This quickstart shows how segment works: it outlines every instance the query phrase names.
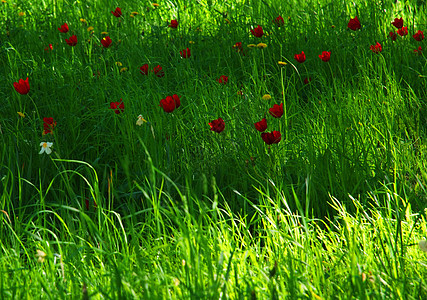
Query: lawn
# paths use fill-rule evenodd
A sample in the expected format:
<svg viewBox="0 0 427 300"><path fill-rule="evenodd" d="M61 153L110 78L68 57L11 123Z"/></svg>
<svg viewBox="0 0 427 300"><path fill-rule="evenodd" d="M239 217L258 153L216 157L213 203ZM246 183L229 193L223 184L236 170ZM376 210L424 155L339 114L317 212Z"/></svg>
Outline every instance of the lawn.
<svg viewBox="0 0 427 300"><path fill-rule="evenodd" d="M250 0L220 1L215 0L97 1L36 0L32 2L7 0L0 3L0 96L3 102L0 118L0 299L94 299L427 299L427 140L427 64L426 55L427 5L425 1L312 0L308 1Z"/></svg>

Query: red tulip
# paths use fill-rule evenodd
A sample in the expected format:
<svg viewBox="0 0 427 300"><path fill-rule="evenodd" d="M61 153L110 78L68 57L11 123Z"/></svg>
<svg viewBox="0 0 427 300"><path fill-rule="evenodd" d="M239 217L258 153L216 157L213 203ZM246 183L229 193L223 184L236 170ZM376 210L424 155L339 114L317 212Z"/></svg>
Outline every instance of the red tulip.
<svg viewBox="0 0 427 300"><path fill-rule="evenodd" d="M405 36L408 34L408 30L407 27L403 27L397 30L397 34L399 34L401 36Z"/></svg>
<svg viewBox="0 0 427 300"><path fill-rule="evenodd" d="M122 15L121 9L118 7L114 10L116 11L111 11L112 14L116 17L121 17Z"/></svg>
<svg viewBox="0 0 427 300"><path fill-rule="evenodd" d="M69 30L68 24L66 23L65 23L59 27L58 26L58 30L62 33L67 33Z"/></svg>
<svg viewBox="0 0 427 300"><path fill-rule="evenodd" d="M170 24L167 26L173 28L177 28L178 26L178 21L176 20L171 20Z"/></svg>
<svg viewBox="0 0 427 300"><path fill-rule="evenodd" d="M382 51L382 47L380 43L378 42L377 41L376 45L372 45L370 46L370 50L375 53L378 53Z"/></svg>
<svg viewBox="0 0 427 300"><path fill-rule="evenodd" d="M348 28L354 31L355 31L361 28L361 24L356 15L355 18L349 20L348 24Z"/></svg>
<svg viewBox="0 0 427 300"><path fill-rule="evenodd" d="M174 94L173 96L168 96L164 99L161 99L159 107L160 106L161 106L167 114L171 112L180 106L180 100L178 95Z"/></svg>
<svg viewBox="0 0 427 300"><path fill-rule="evenodd" d="M283 107L283 103L279 104L281 105L275 104L274 104L272 108L269 109L269 113L274 117L276 118L280 118L283 114L284 112Z"/></svg>
<svg viewBox="0 0 427 300"><path fill-rule="evenodd" d="M76 35L72 35L69 39L65 39L66 43L71 46L75 46L77 43L77 39Z"/></svg>
<svg viewBox="0 0 427 300"><path fill-rule="evenodd" d="M269 133L265 132L261 133L261 136L265 143L269 145L276 143L276 144L280 142L281 140L281 133L278 131L274 131Z"/></svg>
<svg viewBox="0 0 427 300"><path fill-rule="evenodd" d="M56 122L52 117L46 118L47 117L43 118L43 126L44 128L43 135L50 133L54 133L52 132L57 123Z"/></svg>
<svg viewBox="0 0 427 300"><path fill-rule="evenodd" d="M18 82L14 82L13 84L15 89L18 93L23 94L23 95L28 93L30 89L29 82L28 83L28 78L27 76L26 80L21 79L20 78Z"/></svg>
<svg viewBox="0 0 427 300"><path fill-rule="evenodd" d="M165 75L163 69L162 71L162 67L160 65L156 65L158 66L154 67L153 71L156 76L159 77L163 77Z"/></svg>
<svg viewBox="0 0 427 300"><path fill-rule="evenodd" d="M394 20L391 24L395 26L395 27L399 29L403 27L403 18L401 17L400 19L396 18Z"/></svg>
<svg viewBox="0 0 427 300"><path fill-rule="evenodd" d="M267 128L267 122L266 118L263 118L261 121L254 123L255 128L259 131L262 132L266 130Z"/></svg>
<svg viewBox="0 0 427 300"><path fill-rule="evenodd" d="M325 51L324 50L320 56L319 54L319 57L322 61L327 62L331 59L330 58L331 52Z"/></svg>
<svg viewBox="0 0 427 300"><path fill-rule="evenodd" d="M103 48L107 48L111 45L112 41L110 37L108 36L104 37L102 40L101 38L101 44L105 47Z"/></svg>
<svg viewBox="0 0 427 300"><path fill-rule="evenodd" d="M229 76L221 75L219 79L217 81L222 84L226 84L228 81L228 77Z"/></svg>
<svg viewBox="0 0 427 300"><path fill-rule="evenodd" d="M283 25L284 25L284 21L283 17L279 15L276 19L273 20L274 23L279 27Z"/></svg>
<svg viewBox="0 0 427 300"><path fill-rule="evenodd" d="M259 25L255 28L250 30L252 34L256 37L262 37L263 33L264 35L262 27Z"/></svg>
<svg viewBox="0 0 427 300"><path fill-rule="evenodd" d="M418 41L421 41L425 38L424 37L423 31L419 30L418 29L417 34L416 32L413 36L414 39Z"/></svg>
<svg viewBox="0 0 427 300"><path fill-rule="evenodd" d="M140 73L144 75L148 75L148 64L144 64L144 65L140 67Z"/></svg>
<svg viewBox="0 0 427 300"><path fill-rule="evenodd" d="M423 54L422 53L422 47L420 46L419 45L418 49L414 49L413 51L415 51L413 52L419 55Z"/></svg>
<svg viewBox="0 0 427 300"><path fill-rule="evenodd" d="M390 37L392 41L396 41L397 37L397 34L394 32L389 32L389 37Z"/></svg>
<svg viewBox="0 0 427 300"><path fill-rule="evenodd" d="M187 49L182 49L184 50L180 51L181 56L184 58L189 58L191 55L190 50L189 48L185 48Z"/></svg>
<svg viewBox="0 0 427 300"><path fill-rule="evenodd" d="M301 63L305 62L306 58L304 51L303 51L299 54L295 54L294 57L299 63Z"/></svg>
<svg viewBox="0 0 427 300"><path fill-rule="evenodd" d="M122 101L118 102L111 102L110 104L110 108L115 110L115 113L118 114L119 114L124 111L124 102L123 104L122 99L119 99Z"/></svg>
<svg viewBox="0 0 427 300"><path fill-rule="evenodd" d="M210 130L215 132L220 133L223 131L225 127L225 123L223 119L221 118L219 118L215 120L212 120L209 124L211 128L210 129Z"/></svg>

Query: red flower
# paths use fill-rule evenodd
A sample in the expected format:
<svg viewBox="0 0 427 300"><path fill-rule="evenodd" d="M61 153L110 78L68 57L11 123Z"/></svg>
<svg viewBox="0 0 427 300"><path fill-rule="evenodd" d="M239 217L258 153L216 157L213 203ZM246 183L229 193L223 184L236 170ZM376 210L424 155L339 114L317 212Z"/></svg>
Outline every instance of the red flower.
<svg viewBox="0 0 427 300"><path fill-rule="evenodd" d="M262 132L266 130L267 128L267 122L266 118L263 118L261 121L254 123L255 128L259 131Z"/></svg>
<svg viewBox="0 0 427 300"><path fill-rule="evenodd" d="M418 41L421 41L425 38L424 37L423 31L419 30L418 29L417 34L416 32L413 36L414 39Z"/></svg>
<svg viewBox="0 0 427 300"><path fill-rule="evenodd" d="M401 36L405 36L408 34L408 30L407 27L403 27L397 30L397 34L399 34Z"/></svg>
<svg viewBox="0 0 427 300"><path fill-rule="evenodd" d="M281 105L275 104L274 104L272 108L269 109L269 113L274 117L276 118L280 118L283 114L284 112L283 107L283 103L279 104Z"/></svg>
<svg viewBox="0 0 427 300"><path fill-rule="evenodd" d="M392 41L396 41L397 37L397 34L394 32L389 32L389 37L390 37Z"/></svg>
<svg viewBox="0 0 427 300"><path fill-rule="evenodd" d="M303 82L305 83L303 84L308 84L311 80L311 78L305 78Z"/></svg>
<svg viewBox="0 0 427 300"><path fill-rule="evenodd" d="M174 94L173 96L168 96L164 99L161 99L159 107L160 105L164 110L165 112L169 113L173 111L174 109L179 107L180 105L180 100L178 95Z"/></svg>
<svg viewBox="0 0 427 300"><path fill-rule="evenodd" d="M236 52L240 52L242 49L242 42L237 42L234 46L233 44L233 48L237 49L236 50Z"/></svg>
<svg viewBox="0 0 427 300"><path fill-rule="evenodd" d="M395 27L399 29L403 27L403 18L401 17L400 19L396 18L394 20L391 24L395 26Z"/></svg>
<svg viewBox="0 0 427 300"><path fill-rule="evenodd" d="M144 65L140 67L140 73L144 75L148 75L148 64L144 64Z"/></svg>
<svg viewBox="0 0 427 300"><path fill-rule="evenodd" d="M101 38L101 44L105 47L103 48L107 48L111 45L112 41L110 37L108 36L104 37L102 40Z"/></svg>
<svg viewBox="0 0 427 300"><path fill-rule="evenodd" d="M58 26L58 30L62 33L67 33L69 30L68 24L66 23L65 23L59 27Z"/></svg>
<svg viewBox="0 0 427 300"><path fill-rule="evenodd" d="M223 119L221 118L219 118L215 120L212 120L209 124L211 128L210 129L210 130L215 132L220 133L223 131L225 127L225 123Z"/></svg>
<svg viewBox="0 0 427 300"><path fill-rule="evenodd" d="M304 51L303 51L299 54L295 54L294 57L299 63L301 63L305 62L306 58Z"/></svg>
<svg viewBox="0 0 427 300"><path fill-rule="evenodd" d="M418 49L414 49L413 51L415 51L413 52L419 55L423 54L422 53L422 47L420 46L419 45Z"/></svg>
<svg viewBox="0 0 427 300"><path fill-rule="evenodd" d="M171 20L170 24L167 26L173 28L177 28L178 26L178 22L175 18L175 20Z"/></svg>
<svg viewBox="0 0 427 300"><path fill-rule="evenodd" d="M190 50L189 48L185 48L187 49L182 49L184 50L180 51L181 56L184 58L189 58L191 55Z"/></svg>
<svg viewBox="0 0 427 300"><path fill-rule="evenodd" d="M284 25L284 21L283 17L279 15L276 19L273 20L273 24L274 23L279 27L283 25Z"/></svg>
<svg viewBox="0 0 427 300"><path fill-rule="evenodd" d="M53 50L53 48L52 44L49 44L48 46L43 49L47 52L51 50Z"/></svg>
<svg viewBox="0 0 427 300"><path fill-rule="evenodd" d="M223 75L222 74L218 80L216 80L220 83L225 84L228 82L228 76Z"/></svg>
<svg viewBox="0 0 427 300"><path fill-rule="evenodd" d="M378 42L377 41L376 45L372 45L370 46L370 50L374 52L374 53L378 53L382 51L382 47L380 43Z"/></svg>
<svg viewBox="0 0 427 300"><path fill-rule="evenodd" d="M56 122L52 117L46 118L47 117L43 118L43 126L44 128L43 135L50 133L54 133L52 132L57 123Z"/></svg>
<svg viewBox="0 0 427 300"><path fill-rule="evenodd" d="M261 133L261 136L264 142L269 145L276 143L276 144L280 142L281 140L281 133L278 131L274 131L269 133L265 132Z"/></svg>
<svg viewBox="0 0 427 300"><path fill-rule="evenodd" d="M252 34L256 37L262 37L263 33L264 35L262 27L259 25L255 28L250 30Z"/></svg>
<svg viewBox="0 0 427 300"><path fill-rule="evenodd" d="M112 14L116 17L121 17L122 13L120 8L118 7L114 10L116 11L111 11Z"/></svg>
<svg viewBox="0 0 427 300"><path fill-rule="evenodd" d="M160 65L156 65L158 66L154 67L153 71L156 76L159 77L163 77L165 75L163 69L162 71L162 67Z"/></svg>
<svg viewBox="0 0 427 300"><path fill-rule="evenodd" d="M124 111L124 102L123 104L122 99L119 99L122 101L118 102L111 102L110 105L110 109L114 109L116 114L119 114Z"/></svg>
<svg viewBox="0 0 427 300"><path fill-rule="evenodd" d="M66 43L71 46L75 46L77 43L77 39L76 35L72 35L69 39L65 39Z"/></svg>
<svg viewBox="0 0 427 300"><path fill-rule="evenodd" d="M28 78L27 76L26 80L21 79L20 78L18 82L14 82L13 84L15 89L18 93L23 94L23 95L28 93L30 89L29 82L28 83Z"/></svg>
<svg viewBox="0 0 427 300"><path fill-rule="evenodd" d="M361 26L360 22L357 17L356 15L355 18L349 20L348 24L348 28L354 31L355 31L361 28Z"/></svg>
<svg viewBox="0 0 427 300"><path fill-rule="evenodd" d="M320 56L319 54L319 57L322 61L327 62L331 59L330 58L331 52L325 51L324 50Z"/></svg>

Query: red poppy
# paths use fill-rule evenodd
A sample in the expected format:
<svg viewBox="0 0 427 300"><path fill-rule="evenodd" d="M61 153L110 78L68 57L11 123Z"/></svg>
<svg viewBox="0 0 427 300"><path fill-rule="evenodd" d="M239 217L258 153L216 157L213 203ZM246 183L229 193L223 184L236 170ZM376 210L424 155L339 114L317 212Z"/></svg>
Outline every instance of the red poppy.
<svg viewBox="0 0 427 300"><path fill-rule="evenodd" d="M322 61L327 62L331 59L330 58L331 52L325 51L324 50L320 56L319 54L319 57Z"/></svg>
<svg viewBox="0 0 427 300"><path fill-rule="evenodd" d="M281 133L278 131L273 131L268 133L266 132L261 133L261 136L264 142L269 145L274 144L276 144L280 142L281 140Z"/></svg>
<svg viewBox="0 0 427 300"><path fill-rule="evenodd" d="M259 25L255 28L250 30L252 34L256 37L262 37L263 33L264 35L262 27Z"/></svg>
<svg viewBox="0 0 427 300"><path fill-rule="evenodd" d="M267 128L267 122L266 118L263 118L261 121L254 123L255 128L259 131L262 132L266 130Z"/></svg>
<svg viewBox="0 0 427 300"><path fill-rule="evenodd" d="M53 134L53 132L52 132L57 123L56 122L52 117L46 118L47 117L43 118L43 126L44 128L43 135L50 133Z"/></svg>
<svg viewBox="0 0 427 300"><path fill-rule="evenodd" d="M116 11L111 11L112 14L116 17L121 17L122 15L121 9L118 7L114 10Z"/></svg>
<svg viewBox="0 0 427 300"><path fill-rule="evenodd" d="M175 20L171 20L170 24L167 26L173 28L177 28L178 26L178 22L175 18Z"/></svg>
<svg viewBox="0 0 427 300"><path fill-rule="evenodd" d="M422 47L420 46L419 45L418 49L414 49L413 51L415 51L413 52L419 55L423 54L422 53Z"/></svg>
<svg viewBox="0 0 427 300"><path fill-rule="evenodd" d="M295 54L294 57L299 63L301 63L305 62L306 58L304 51L303 51L299 54Z"/></svg>
<svg viewBox="0 0 427 300"><path fill-rule="evenodd" d="M181 56L184 58L189 58L191 55L190 50L189 48L185 48L187 49L182 49L184 50L180 51Z"/></svg>
<svg viewBox="0 0 427 300"><path fill-rule="evenodd" d="M160 105L164 110L167 113L169 113L173 111L174 109L179 107L180 105L180 100L178 95L174 94L173 96L168 96L164 99L161 99L159 107Z"/></svg>
<svg viewBox="0 0 427 300"><path fill-rule="evenodd" d="M111 45L112 41L110 37L109 36L105 36L102 40L101 38L101 44L105 47L103 48L107 48Z"/></svg>
<svg viewBox="0 0 427 300"><path fill-rule="evenodd" d="M284 112L283 107L283 103L279 104L281 105L275 104L274 104L272 108L269 109L269 113L274 117L276 118L280 118L283 114Z"/></svg>
<svg viewBox="0 0 427 300"><path fill-rule="evenodd" d="M283 17L279 15L278 17L273 20L273 24L274 23L279 27L283 25L284 25L284 21Z"/></svg>
<svg viewBox="0 0 427 300"><path fill-rule="evenodd" d="M18 82L14 82L13 85L15 89L18 93L23 94L23 95L28 93L30 89L29 82L28 83L28 78L27 76L26 80L21 79L20 78Z"/></svg>
<svg viewBox="0 0 427 300"><path fill-rule="evenodd" d="M305 78L303 82L305 83L303 84L308 84L311 80L311 78Z"/></svg>
<svg viewBox="0 0 427 300"><path fill-rule="evenodd" d="M417 34L416 32L413 36L414 39L418 41L421 41L425 38L424 37L423 31L419 30L418 29Z"/></svg>
<svg viewBox="0 0 427 300"><path fill-rule="evenodd" d="M223 119L221 118L219 118L215 120L212 120L209 124L211 128L210 129L210 130L215 132L220 133L223 131L225 127L225 123Z"/></svg>
<svg viewBox="0 0 427 300"><path fill-rule="evenodd" d="M400 19L396 18L394 20L391 24L395 26L398 30L399 29L403 27L403 18L401 17Z"/></svg>
<svg viewBox="0 0 427 300"><path fill-rule="evenodd" d="M376 45L372 45L370 46L370 50L375 53L378 53L382 51L382 47L380 43L378 42L377 41Z"/></svg>
<svg viewBox="0 0 427 300"><path fill-rule="evenodd" d="M356 15L355 18L349 20L348 24L348 28L354 31L355 31L361 28L361 24Z"/></svg>
<svg viewBox="0 0 427 300"><path fill-rule="evenodd" d="M397 34L394 32L389 32L389 37L390 37L392 41L396 41L397 37Z"/></svg>
<svg viewBox="0 0 427 300"><path fill-rule="evenodd" d="M140 67L140 73L144 75L148 75L148 64L144 64L144 65Z"/></svg>
<svg viewBox="0 0 427 300"><path fill-rule="evenodd" d="M119 99L122 101L118 102L111 102L110 105L110 109L114 109L116 114L119 114L124 111L124 102L123 104L122 99Z"/></svg>
<svg viewBox="0 0 427 300"><path fill-rule="evenodd" d="M217 81L222 84L226 84L228 81L228 77L229 76L221 75L219 79Z"/></svg>
<svg viewBox="0 0 427 300"><path fill-rule="evenodd" d="M68 24L66 23L65 23L59 27L58 26L58 30L62 33L67 33L69 30Z"/></svg>
<svg viewBox="0 0 427 300"><path fill-rule="evenodd" d="M407 27L401 27L403 28L399 28L397 31L397 35L398 34L401 36L406 36L408 34L408 30Z"/></svg>
<svg viewBox="0 0 427 300"><path fill-rule="evenodd" d="M66 43L71 46L75 46L77 43L77 39L76 35L72 35L69 39L65 39Z"/></svg>
<svg viewBox="0 0 427 300"><path fill-rule="evenodd" d="M163 69L162 71L162 67L160 65L156 65L158 66L154 67L153 71L156 76L159 77L163 77L165 75Z"/></svg>
<svg viewBox="0 0 427 300"><path fill-rule="evenodd" d="M53 50L53 48L52 44L49 44L48 46L43 49L47 52L49 52L51 50Z"/></svg>

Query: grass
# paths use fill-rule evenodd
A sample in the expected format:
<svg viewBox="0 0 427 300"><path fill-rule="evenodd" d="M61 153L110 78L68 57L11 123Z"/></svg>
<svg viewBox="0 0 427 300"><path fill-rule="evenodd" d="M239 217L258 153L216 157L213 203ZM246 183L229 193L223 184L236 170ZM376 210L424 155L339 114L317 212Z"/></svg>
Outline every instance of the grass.
<svg viewBox="0 0 427 300"><path fill-rule="evenodd" d="M426 27L425 0L390 3L363 1L291 1L285 6L279 1L163 1L156 6L146 0L112 4L101 0L92 3L63 1L3 2L0 6L0 56L2 112L0 116L0 207L1 229L0 298L187 299L300 299L424 299L427 295L425 254L417 244L426 237L426 95L426 57L414 49L425 48L425 40L417 41L411 36ZM281 131L280 143L267 146L253 124L266 117L269 131ZM409 33L392 42L388 32L397 30L390 23L401 16ZM171 113L164 112L158 102L177 93L182 104ZM13 83L29 77L30 92L24 96L14 90ZM140 74L140 66L163 67L164 77ZM225 120L224 132L211 132L209 122L218 118ZM283 104L284 115L275 119L267 112L275 104ZM45 117L57 121L52 134L43 134ZM38 155L40 142L53 142L52 153ZM357 15L363 28L352 32L346 24ZM109 102L124 102L124 110L116 115ZM260 24L265 34L257 39L249 31ZM114 41L108 49L101 46L100 40L107 35ZM331 51L331 60L325 63L317 57L324 51ZM78 43L73 48L64 41L75 33ZM307 60L300 64L293 57L304 50ZM378 41L383 47L379 54L368 49ZM285 25L278 27L271 21L281 14ZM62 34L57 28L67 21L70 31ZM180 50L191 48L191 57L182 59ZM123 15L118 19L110 12L121 6ZM138 127L135 123L140 113L147 122ZM172 19L178 19L178 29L167 27ZM221 75L229 76L226 85L217 82ZM265 42L266 48L246 47ZM232 46L242 41L242 52Z"/></svg>

